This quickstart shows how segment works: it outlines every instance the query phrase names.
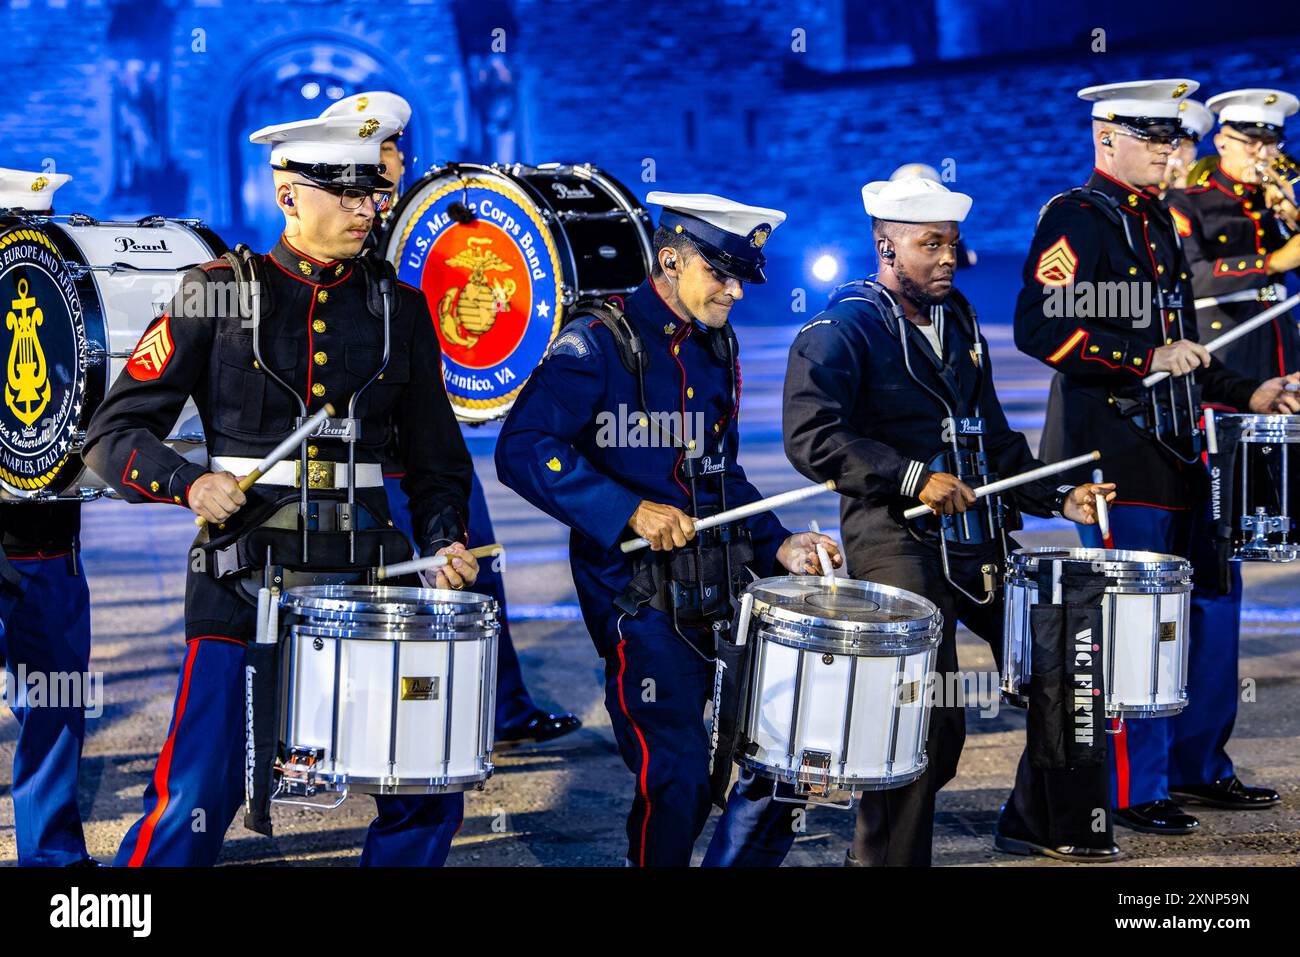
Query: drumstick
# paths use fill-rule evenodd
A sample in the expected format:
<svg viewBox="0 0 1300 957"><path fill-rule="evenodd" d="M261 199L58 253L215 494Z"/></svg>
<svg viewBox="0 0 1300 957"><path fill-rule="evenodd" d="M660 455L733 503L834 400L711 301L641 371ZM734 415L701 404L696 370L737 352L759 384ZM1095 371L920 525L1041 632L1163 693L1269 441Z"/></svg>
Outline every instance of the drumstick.
<svg viewBox="0 0 1300 957"><path fill-rule="evenodd" d="M1300 292L1286 300L1270 307L1244 323L1206 343L1204 347L1208 352L1213 353L1263 325L1300 303ZM1165 370L1147 375L1142 381L1143 386L1149 387L1169 377L1170 373Z"/></svg>
<svg viewBox="0 0 1300 957"><path fill-rule="evenodd" d="M826 492L835 490L836 484L832 479L824 483L788 491L702 519L694 520L694 527L697 532L723 524L746 518ZM620 549L626 554L648 547L650 542L642 537L621 543Z"/></svg>
<svg viewBox="0 0 1300 957"><path fill-rule="evenodd" d="M328 418L334 414L334 407L328 402L321 409L295 430L268 455L261 460L256 467L240 480L238 484L241 491L246 491L254 485L261 476L277 463L286 458ZM208 521L199 515L195 520L196 526L203 527Z"/></svg>
<svg viewBox="0 0 1300 957"><path fill-rule="evenodd" d="M1041 478L1045 478L1100 459L1102 455L1098 450L1058 462L1032 469L1018 475L998 480L976 488L974 492L977 499L1013 488ZM928 505L920 505L908 509L903 513L904 519L911 520L933 513Z"/></svg>
<svg viewBox="0 0 1300 957"><path fill-rule="evenodd" d="M392 565L377 567L376 577L381 580L408 574L445 567L454 556L436 555L413 559ZM491 557L502 553L504 549L499 543L493 543L468 550L468 554L476 558Z"/></svg>
<svg viewBox="0 0 1300 957"><path fill-rule="evenodd" d="M819 542L815 546L819 564L822 571L822 576L829 579L834 577L833 568L826 548ZM809 522L809 530L816 534L820 534L819 524L815 519Z"/></svg>
<svg viewBox="0 0 1300 957"><path fill-rule="evenodd" d="M1097 514L1098 525L1101 535L1103 547L1107 549L1113 549L1114 545L1109 522L1108 507L1104 494L1097 494L1095 498L1095 506ZM1095 469L1092 476L1094 484L1100 484L1104 482L1102 469Z"/></svg>

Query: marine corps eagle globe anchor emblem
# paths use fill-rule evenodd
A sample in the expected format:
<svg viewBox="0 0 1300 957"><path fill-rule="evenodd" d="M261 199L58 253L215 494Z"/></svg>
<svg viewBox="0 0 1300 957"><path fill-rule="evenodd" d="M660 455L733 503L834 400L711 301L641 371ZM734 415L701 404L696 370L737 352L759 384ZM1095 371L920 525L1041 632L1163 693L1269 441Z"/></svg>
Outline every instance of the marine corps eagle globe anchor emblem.
<svg viewBox="0 0 1300 957"><path fill-rule="evenodd" d="M36 330L44 322L44 316L34 297L29 296L30 284L26 279L20 279L17 284L18 297L12 300L6 316L6 328L14 332L7 363L7 378L4 401L14 416L28 428L32 427L45 409L51 397L51 392L46 361Z"/></svg>
<svg viewBox="0 0 1300 957"><path fill-rule="evenodd" d="M464 249L445 261L446 265L469 270L471 274L463 287L451 287L447 289L437 307L441 332L449 341L470 348L493 327L498 313L509 309L511 299L518 288L514 279L486 281L487 272L508 272L512 267L487 247L491 245L492 239L471 236Z"/></svg>

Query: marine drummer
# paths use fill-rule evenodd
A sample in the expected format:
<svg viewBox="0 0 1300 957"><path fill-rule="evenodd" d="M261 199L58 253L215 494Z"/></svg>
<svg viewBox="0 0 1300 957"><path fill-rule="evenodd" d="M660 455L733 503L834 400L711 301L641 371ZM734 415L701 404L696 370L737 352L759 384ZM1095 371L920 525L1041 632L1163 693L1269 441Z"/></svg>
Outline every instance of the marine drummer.
<svg viewBox="0 0 1300 957"><path fill-rule="evenodd" d="M365 581L366 569L410 556L410 544L391 525L379 462L395 427L420 551L452 557L428 584L446 589L472 585L478 566L463 544L472 465L442 386L438 347L424 296L358 258L377 213L392 198L380 161L379 143L399 124L391 117L313 119L264 128L251 141L270 145L276 204L285 216L285 234L269 253L210 263L188 272L169 310L150 326L88 429L87 463L131 502L159 502L189 509L209 523L196 540L186 585L186 650L171 724L144 801L144 815L130 828L115 859L118 865L210 865L216 861L227 828L244 798L244 647L255 631L255 590L271 573L284 584ZM464 814L461 794L441 796L375 796L378 812L366 835L362 865L440 865ZM282 462L245 494L236 481L307 416L332 402L341 417L358 391L355 507L347 505L347 448L342 440L319 438L308 441L306 536L299 515L301 476L296 462ZM210 467L189 463L162 442L187 398L192 396L203 420ZM253 294L256 306L250 319L232 305L239 289ZM385 322L390 324L391 353L385 365Z"/></svg>
<svg viewBox="0 0 1300 957"><path fill-rule="evenodd" d="M1043 210L1026 260L1015 320L1016 346L1055 370L1040 454L1051 461L1099 448L1107 475L1122 491L1110 513L1114 547L1189 557L1197 574L1189 629L1188 705L1179 716L1125 721L1110 734L1111 800L1116 822L1146 833L1178 835L1194 832L1200 823L1170 799L1174 789L1238 808L1263 807L1279 801L1273 790L1243 785L1223 749L1231 731L1237 705L1237 606L1221 602L1204 581L1215 576L1202 557L1210 538L1205 520L1210 486L1195 431L1202 400L1260 413L1300 411L1300 402L1284 392L1286 378L1259 380L1234 373L1199 343L1189 264L1168 211L1154 194L1181 139L1180 102L1199 85L1191 80L1169 79L1106 84L1078 91L1091 108L1095 168L1086 185L1053 198ZM1001 836L1041 844L1049 823L1035 809L1034 795L1046 786L1042 775L1022 760L1015 789L998 828ZM1145 375L1167 371L1173 378L1151 390L1143 387ZM1094 527L1082 527L1079 536L1088 547L1102 544ZM1094 304L1110 301L1104 308L1083 306L1085 290Z"/></svg>
<svg viewBox="0 0 1300 957"><path fill-rule="evenodd" d="M500 624L497 647L495 734L496 745L551 741L580 729L581 721L573 712L549 712L536 704L528 690L510 634L509 615L502 573L491 563L481 568L475 590L494 599L498 603ZM401 126L381 143L381 160L396 195L400 195L406 160L398 145L401 135L408 126L412 110L407 99L387 91L370 91L339 99L322 113L321 117L389 115L395 117ZM474 473L469 502L468 547L472 549L497 542L482 484ZM406 534L412 535L410 506L402 487L402 468L390 457L383 468L394 524ZM393 208L381 213L367 241L368 253L383 258Z"/></svg>
<svg viewBox="0 0 1300 957"><path fill-rule="evenodd" d="M76 501L0 503L0 661L7 673L6 697L18 725L11 789L19 866L94 866L87 851L77 799L78 778L89 701L32 703L27 682L43 679L48 687L91 687L83 681L65 683L60 676L88 676L91 645L89 591L80 552L81 503ZM0 215L50 215L55 193L72 178L66 174L0 169ZM33 315L40 308L35 299L7 281L2 305L11 317ZM23 429L28 424L14 419L10 428ZM46 311L46 322L56 318ZM5 272L22 276L22 270Z"/></svg>
<svg viewBox="0 0 1300 957"><path fill-rule="evenodd" d="M654 239L652 276L625 300L616 296L571 318L523 389L504 424L495 453L500 481L570 528L570 563L584 620L605 666L606 705L620 751L637 784L627 827L629 863L635 866L687 866L711 806L710 749L702 714L713 689L716 632L732 617L732 595L753 576L816 572L818 542L841 564L834 541L812 533L790 534L769 511L697 537L692 520L762 498L738 463L740 370L730 316L748 284L765 282L763 247L786 214L710 195L654 192L646 200L664 207ZM742 771L703 860L706 865L778 865L794 841L793 805L773 800L771 782ZM638 535L650 540L651 551L624 555L619 544Z"/></svg>
<svg viewBox="0 0 1300 957"><path fill-rule="evenodd" d="M956 628L959 620L1000 653L1003 616L996 571L1005 560L1000 530L989 528L990 517L1008 533L1019 527L1017 509L1041 516L1060 513L1077 522L1094 523L1096 495L1114 498L1113 484L1057 487L1050 479L1023 485L1001 498L1010 507L1006 515L977 506L973 486L982 473L1005 478L1038 466L1023 435L1010 429L996 392L987 342L979 331L973 309L952 283L960 251L960 229L973 201L932 179L914 177L867 183L862 193L880 266L877 278L847 283L833 292L829 307L800 329L791 347L785 380L783 427L786 453L799 472L817 481L835 480L842 498L842 525L851 577L905 589L934 601L942 613L944 628L934 669L944 677L957 672ZM930 766L921 778L905 787L862 794L849 865L930 865L936 792L955 775L965 736L962 702L935 701L927 744ZM909 524L900 513L920 501L964 532L947 535L932 518Z"/></svg>
<svg viewBox="0 0 1300 957"><path fill-rule="evenodd" d="M1300 236L1284 217L1289 212L1294 216L1294 196L1267 193L1259 171L1278 158L1286 118L1300 109L1300 99L1279 89L1243 89L1220 94L1208 100L1209 111L1223 123L1213 140L1219 163L1184 191L1171 192L1167 200L1191 266L1192 286L1198 300L1197 317L1200 341L1210 341L1262 311L1269 302L1285 298L1285 275L1300 267ZM1293 314L1287 313L1221 350L1217 358L1235 372L1258 380L1281 375L1300 369L1300 332Z"/></svg>

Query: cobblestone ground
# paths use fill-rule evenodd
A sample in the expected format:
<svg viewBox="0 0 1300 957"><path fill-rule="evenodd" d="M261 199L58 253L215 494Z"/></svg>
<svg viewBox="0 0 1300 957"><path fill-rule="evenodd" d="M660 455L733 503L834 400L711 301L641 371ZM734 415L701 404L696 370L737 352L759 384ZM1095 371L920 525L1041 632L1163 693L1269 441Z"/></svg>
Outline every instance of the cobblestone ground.
<svg viewBox="0 0 1300 957"><path fill-rule="evenodd" d="M508 585L515 642L534 698L581 714L586 727L552 746L501 753L486 789L467 795L466 819L449 859L453 866L619 865L625 853L624 819L633 784L616 751L602 701L602 667L575 615L563 533L554 523L496 484L489 456L491 434L470 437L501 539L509 551ZM90 851L108 860L136 815L168 723L182 651L183 554L194 528L181 510L99 502L87 507L84 537L93 600L94 668L105 676L104 713L91 721L82 772L81 801ZM1255 700L1243 703L1230 750L1244 779L1278 788L1284 799L1279 808L1247 813L1204 810L1196 837L1164 838L1119 832L1129 862L1136 865L1295 864L1300 846L1300 648L1296 569L1248 565L1240 675L1253 684ZM941 865L1069 866L999 855L990 844L998 810L1008 791L1024 737L1024 715L1008 707L989 717L968 710L968 737L958 777L940 794L934 860ZM274 840L231 826L222 861L231 864L354 865L374 806L368 797L354 797L333 812L277 807ZM742 330L746 379L742 461L759 487L772 493L800 483L780 451L780 379L791 330ZM1006 328L988 327L997 354L998 386L1012 421L1036 440L1047 382L1042 369L1014 353ZM840 865L852 826L851 813L813 809L788 861L792 866ZM11 865L15 857L10 781L16 724L6 712L0 723L0 860ZM816 499L782 515L789 527L801 527L815 517L827 531L839 525L834 501ZM984 643L963 634L959 650L964 671L992 672L992 657ZM1074 543L1073 531L1063 523L1039 523L1022 535L1023 544Z"/></svg>

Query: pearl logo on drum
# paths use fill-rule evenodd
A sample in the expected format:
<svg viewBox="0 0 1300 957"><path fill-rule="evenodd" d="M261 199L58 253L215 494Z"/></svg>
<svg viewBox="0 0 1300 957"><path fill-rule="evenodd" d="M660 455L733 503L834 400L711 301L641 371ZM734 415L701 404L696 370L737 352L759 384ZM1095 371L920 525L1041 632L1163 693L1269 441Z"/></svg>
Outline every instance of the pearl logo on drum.
<svg viewBox="0 0 1300 957"><path fill-rule="evenodd" d="M421 676L417 677L401 677L401 700L417 700L422 701L437 700L439 696L439 677Z"/></svg>

